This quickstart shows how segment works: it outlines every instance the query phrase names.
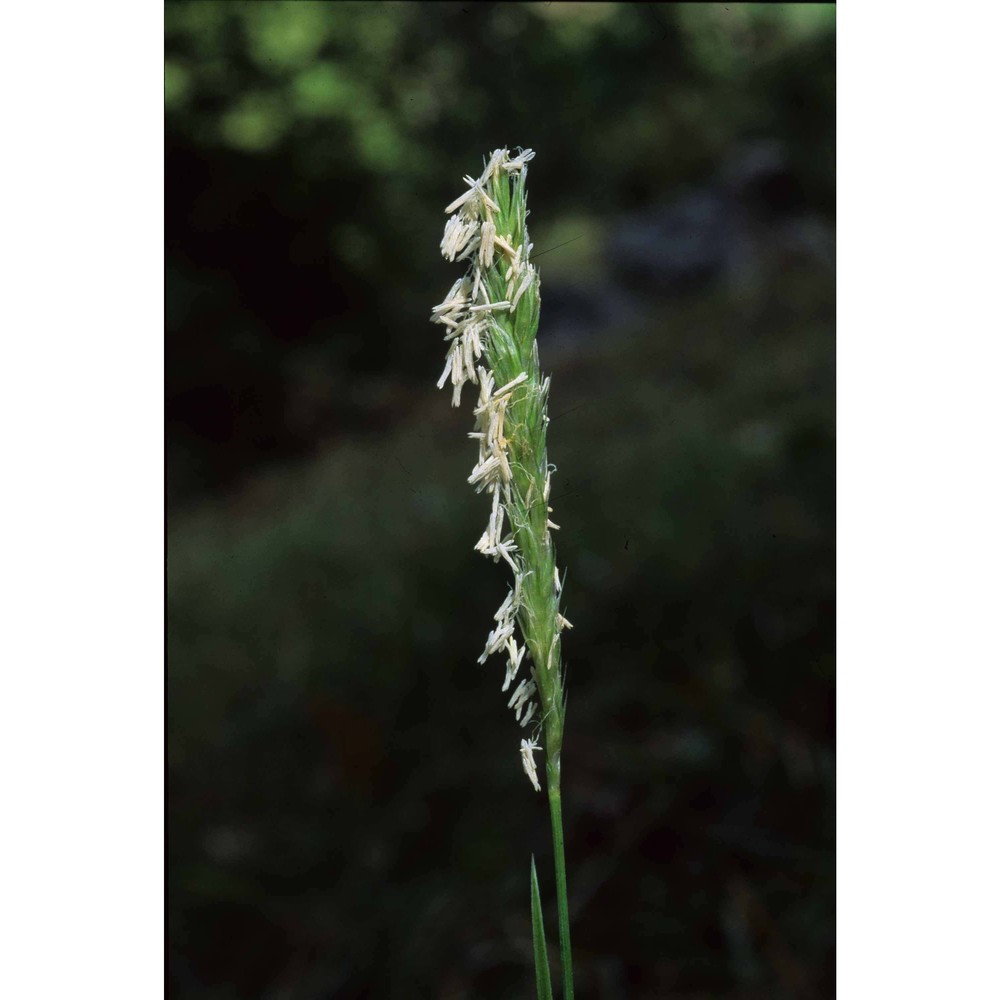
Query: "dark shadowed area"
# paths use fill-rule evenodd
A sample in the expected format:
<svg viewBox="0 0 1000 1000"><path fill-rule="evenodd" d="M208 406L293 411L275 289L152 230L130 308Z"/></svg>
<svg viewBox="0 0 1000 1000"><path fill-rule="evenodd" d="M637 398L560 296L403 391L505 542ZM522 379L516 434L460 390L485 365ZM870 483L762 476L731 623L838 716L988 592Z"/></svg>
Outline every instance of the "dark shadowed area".
<svg viewBox="0 0 1000 1000"><path fill-rule="evenodd" d="M519 730L501 694L502 666L477 664L508 574L473 551L489 507L465 482L476 457L470 399L457 411L435 386L446 348L428 317L461 271L439 255L445 208L496 146L530 147L529 224L541 275L540 359L552 376L549 440L559 563L566 568L568 710L562 781L578 997L596 1000L767 1000L834 996L835 195L834 12L832 5L198 2L166 3L169 992L179 1000L513 999L534 996L528 884L530 854L536 854L551 942L556 934L547 805L520 771Z"/></svg>

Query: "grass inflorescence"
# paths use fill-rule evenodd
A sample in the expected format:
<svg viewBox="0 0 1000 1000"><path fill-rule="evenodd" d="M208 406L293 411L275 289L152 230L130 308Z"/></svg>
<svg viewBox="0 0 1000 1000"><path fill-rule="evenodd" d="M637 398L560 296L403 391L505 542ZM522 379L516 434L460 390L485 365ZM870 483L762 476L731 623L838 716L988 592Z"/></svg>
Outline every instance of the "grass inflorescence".
<svg viewBox="0 0 1000 1000"><path fill-rule="evenodd" d="M535 790L541 791L533 754L543 749L554 845L564 996L570 1000L573 994L560 794L561 754L566 705L561 657L561 631L572 626L560 611L562 587L552 534L559 527L550 520L551 466L546 447L550 379L542 377L536 340L540 313L540 285L527 230L526 182L531 149L512 157L506 148L492 153L480 178L464 177L469 189L449 205L441 251L448 260L469 261L467 272L432 312L431 321L444 326L448 352L439 387L451 381L453 406L459 406L465 382L479 386L475 430L470 434L479 444L479 458L467 481L479 492L489 491L492 506L487 528L474 548L497 561L505 560L514 572L513 586L496 614L480 663L495 653L506 653L507 663L501 691L516 685L508 703L522 728L533 725L530 735L520 741L522 765ZM541 927L535 923L536 955Z"/></svg>

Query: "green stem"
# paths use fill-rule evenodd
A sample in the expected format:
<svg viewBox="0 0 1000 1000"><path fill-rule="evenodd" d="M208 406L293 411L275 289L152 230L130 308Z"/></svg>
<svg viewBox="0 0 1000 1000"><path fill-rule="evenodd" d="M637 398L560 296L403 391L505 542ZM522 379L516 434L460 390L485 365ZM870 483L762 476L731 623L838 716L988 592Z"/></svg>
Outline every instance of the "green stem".
<svg viewBox="0 0 1000 1000"><path fill-rule="evenodd" d="M550 807L556 880L560 950L563 980L563 1000L574 1000L573 979L565 859L561 807L561 797L559 777L559 763L558 758L554 762L550 760L547 770L548 779L547 784Z"/></svg>

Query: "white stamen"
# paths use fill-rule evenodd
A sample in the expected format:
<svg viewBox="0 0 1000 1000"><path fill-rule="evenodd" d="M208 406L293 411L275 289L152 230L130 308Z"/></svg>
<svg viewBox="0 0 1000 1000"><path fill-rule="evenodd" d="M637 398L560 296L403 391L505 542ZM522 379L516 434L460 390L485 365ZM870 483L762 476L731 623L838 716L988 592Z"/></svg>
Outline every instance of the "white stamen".
<svg viewBox="0 0 1000 1000"><path fill-rule="evenodd" d="M463 308L468 300L467 292L468 290L468 279L464 277L455 283L443 302L432 308L432 314L438 314L444 312L452 312Z"/></svg>
<svg viewBox="0 0 1000 1000"><path fill-rule="evenodd" d="M499 460L500 466L500 475L501 479L505 485L509 485L512 478L512 474L505 450L500 449L494 450L494 456Z"/></svg>
<svg viewBox="0 0 1000 1000"><path fill-rule="evenodd" d="M474 305L469 307L469 312L479 312L490 311L500 309L507 309L511 304L505 300L498 302L488 302L484 304Z"/></svg>
<svg viewBox="0 0 1000 1000"><path fill-rule="evenodd" d="M500 624L495 630L491 631L488 637L486 647L483 653L479 658L478 663L483 664L489 656L496 652L504 646L508 637L513 635L514 627L513 622L508 621Z"/></svg>
<svg viewBox="0 0 1000 1000"><path fill-rule="evenodd" d="M470 241L466 248L455 260L460 262L467 259L473 255L478 249L480 242L480 238L478 234Z"/></svg>
<svg viewBox="0 0 1000 1000"><path fill-rule="evenodd" d="M489 534L488 528L474 546L474 550L485 555L491 555L494 548L494 543Z"/></svg>
<svg viewBox="0 0 1000 1000"><path fill-rule="evenodd" d="M492 155L484 170L481 180L481 184L487 184L495 174L499 174L501 168L506 165L510 152L506 149L498 149L493 151Z"/></svg>
<svg viewBox="0 0 1000 1000"><path fill-rule="evenodd" d="M447 206L444 211L449 215L468 202L477 194L477 184Z"/></svg>
<svg viewBox="0 0 1000 1000"><path fill-rule="evenodd" d="M524 771L536 791L541 792L541 787L538 780L536 766L533 757L534 751L541 749L540 745L536 743L533 739L522 739L520 752Z"/></svg>
<svg viewBox="0 0 1000 1000"><path fill-rule="evenodd" d="M495 244L505 251L511 258L516 258L517 252L508 241L499 235L495 235L494 239ZM507 275L509 278L509 270Z"/></svg>
<svg viewBox="0 0 1000 1000"><path fill-rule="evenodd" d="M500 495L499 484L494 489L494 496L492 509L489 524L489 529L490 535L495 544L502 532L504 513L504 508L500 502Z"/></svg>
<svg viewBox="0 0 1000 1000"><path fill-rule="evenodd" d="M522 679L508 703L507 707L514 709L517 722L521 720L521 714L525 705L537 690L534 680L530 680Z"/></svg>
<svg viewBox="0 0 1000 1000"><path fill-rule="evenodd" d="M533 571L528 572L530 573L518 573L515 577L515 582L513 603L516 608L520 608L522 595L521 594L523 582Z"/></svg>
<svg viewBox="0 0 1000 1000"><path fill-rule="evenodd" d="M476 486L478 485L477 492L481 492L484 487L496 479L495 473L499 469L501 464L499 460L495 455L491 455L483 462L477 465L467 480L470 485Z"/></svg>
<svg viewBox="0 0 1000 1000"><path fill-rule="evenodd" d="M444 370L441 376L437 382L437 388L442 388L451 375L452 366L454 357L453 351L449 351L447 356Z"/></svg>
<svg viewBox="0 0 1000 1000"><path fill-rule="evenodd" d="M523 372L502 387L496 390L493 394L494 399L513 390L518 385L528 380L528 373Z"/></svg>
<svg viewBox="0 0 1000 1000"><path fill-rule="evenodd" d="M504 683L501 691L506 692L517 673L526 650L525 646L518 647L516 642L512 637L507 640L508 662Z"/></svg>
<svg viewBox="0 0 1000 1000"><path fill-rule="evenodd" d="M534 274L534 269L529 266L528 270L521 283L510 304L510 311L514 311L520 298L530 286L533 280Z"/></svg>
<svg viewBox="0 0 1000 1000"><path fill-rule="evenodd" d="M496 228L492 221L487 221L482 224L479 260L481 269L486 269L492 266L495 246Z"/></svg>
<svg viewBox="0 0 1000 1000"><path fill-rule="evenodd" d="M465 248L469 241L476 235L477 227L476 222L465 219L457 214L450 217L446 225L441 243L442 255L449 260L454 260L457 253Z"/></svg>
<svg viewBox="0 0 1000 1000"><path fill-rule="evenodd" d="M497 622L508 618L514 609L513 593L509 590L507 596L501 606L496 613L494 617Z"/></svg>
<svg viewBox="0 0 1000 1000"><path fill-rule="evenodd" d="M506 541L497 544L494 556L495 561L502 557L507 561L516 574L519 570L518 567L511 557L511 553L517 552L517 547L511 535Z"/></svg>
<svg viewBox="0 0 1000 1000"><path fill-rule="evenodd" d="M534 158L536 154L532 149L524 149L518 156L510 158L504 165L504 169L511 173L517 172L523 169L528 162Z"/></svg>

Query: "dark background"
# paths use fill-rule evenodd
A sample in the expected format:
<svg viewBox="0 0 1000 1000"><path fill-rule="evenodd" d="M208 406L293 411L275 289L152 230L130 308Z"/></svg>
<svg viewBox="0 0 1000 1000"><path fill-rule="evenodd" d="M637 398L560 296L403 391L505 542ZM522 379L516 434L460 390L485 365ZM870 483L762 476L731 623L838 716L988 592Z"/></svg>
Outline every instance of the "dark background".
<svg viewBox="0 0 1000 1000"><path fill-rule="evenodd" d="M540 354L552 378L550 445L560 564L567 569L569 703L563 789L578 995L582 998L814 998L834 995L834 11L831 5L170 2L166 3L166 220L168 539L169 984L175 998L519 998L533 995L528 888L529 855L538 857L551 942L555 932L547 808L520 771L517 728L499 690L501 673L475 663L507 584L503 570L472 552L488 510L464 481L475 459L469 403L457 412L435 386L445 348L428 317L460 272L438 254L445 207L496 146L530 146L529 220L542 280Z"/></svg>

